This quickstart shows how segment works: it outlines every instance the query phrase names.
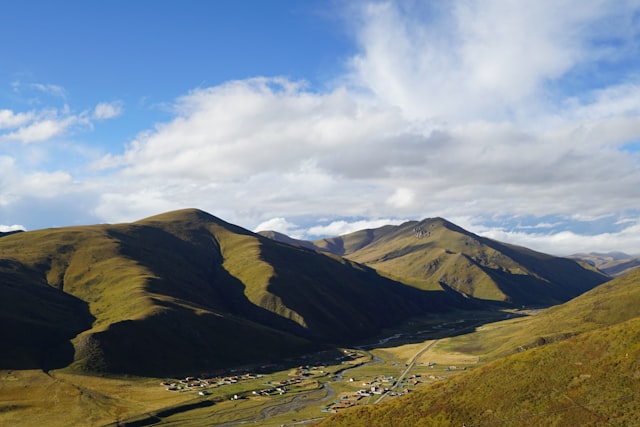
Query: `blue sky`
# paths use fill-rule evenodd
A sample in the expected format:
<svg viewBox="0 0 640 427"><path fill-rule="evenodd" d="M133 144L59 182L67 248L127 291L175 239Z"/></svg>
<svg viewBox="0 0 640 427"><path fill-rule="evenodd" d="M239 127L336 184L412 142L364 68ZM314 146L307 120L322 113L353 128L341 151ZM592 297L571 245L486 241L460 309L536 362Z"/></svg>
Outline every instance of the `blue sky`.
<svg viewBox="0 0 640 427"><path fill-rule="evenodd" d="M618 250L640 254L640 1L567 0L561 1L310 1L26 1L3 2L0 18L0 161L0 230L132 221L173 209L196 207L252 230L271 228L302 238L315 238L412 219L441 216L479 234L557 254Z"/></svg>

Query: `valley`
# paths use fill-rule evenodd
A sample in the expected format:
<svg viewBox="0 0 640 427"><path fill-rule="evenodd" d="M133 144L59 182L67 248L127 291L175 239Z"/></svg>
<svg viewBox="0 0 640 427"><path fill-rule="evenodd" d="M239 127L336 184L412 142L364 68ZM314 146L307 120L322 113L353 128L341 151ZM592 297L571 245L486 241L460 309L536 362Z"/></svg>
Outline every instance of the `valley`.
<svg viewBox="0 0 640 427"><path fill-rule="evenodd" d="M479 366L479 358L454 351L440 349L447 336L467 331L479 324L501 319L508 315L501 312L463 312L448 316L449 320L431 316L414 319L400 328L386 331L373 343L366 343L351 349L315 353L269 365L236 368L208 374L185 378L153 378L110 376L78 375L62 369L45 374L41 371L3 371L0 377L0 424L18 422L22 425L40 425L46 418L48 425L68 425L73 422L88 425L170 425L193 426L210 425L231 426L257 423L264 426L309 425L346 408L379 403L408 393L427 384L443 381Z"/></svg>

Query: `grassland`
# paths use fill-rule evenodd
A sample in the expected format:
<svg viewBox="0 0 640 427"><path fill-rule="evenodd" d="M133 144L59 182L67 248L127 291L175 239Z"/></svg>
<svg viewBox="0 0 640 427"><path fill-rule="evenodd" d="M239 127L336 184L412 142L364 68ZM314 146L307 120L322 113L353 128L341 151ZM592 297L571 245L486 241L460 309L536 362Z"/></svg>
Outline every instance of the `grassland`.
<svg viewBox="0 0 640 427"><path fill-rule="evenodd" d="M520 317L480 326L475 331L440 340L419 362L438 361L433 370L442 363L457 367L446 372L446 380L436 381L412 394L378 405L346 410L324 421L321 425L336 426L433 426L477 426L490 425L523 426L605 425L634 426L640 424L640 411L637 402L640 391L640 282L640 272L635 271L599 287L565 304L542 311L532 317Z"/></svg>

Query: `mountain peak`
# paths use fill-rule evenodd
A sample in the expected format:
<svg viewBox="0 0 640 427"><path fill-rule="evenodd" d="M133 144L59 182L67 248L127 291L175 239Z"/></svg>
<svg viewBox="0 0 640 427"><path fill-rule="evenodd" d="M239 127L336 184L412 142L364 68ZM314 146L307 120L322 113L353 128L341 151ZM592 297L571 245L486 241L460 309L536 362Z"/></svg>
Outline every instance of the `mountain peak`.
<svg viewBox="0 0 640 427"><path fill-rule="evenodd" d="M222 220L202 210L195 208L186 208L167 212L145 218L135 222L137 223L160 222L181 222L198 220L196 221L204 221L223 222Z"/></svg>

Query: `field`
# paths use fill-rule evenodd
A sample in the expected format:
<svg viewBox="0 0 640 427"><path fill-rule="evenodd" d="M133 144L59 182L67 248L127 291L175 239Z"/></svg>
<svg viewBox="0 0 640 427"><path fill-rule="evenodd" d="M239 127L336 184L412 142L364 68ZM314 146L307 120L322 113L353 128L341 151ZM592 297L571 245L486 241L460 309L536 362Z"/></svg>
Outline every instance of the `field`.
<svg viewBox="0 0 640 427"><path fill-rule="evenodd" d="M23 425L27 426L46 425L68 426L77 425L101 425L136 414L151 411L178 404L192 397L170 393L158 386L158 381L154 379L124 378L107 378L54 372L49 375L37 370L0 371L0 425Z"/></svg>

